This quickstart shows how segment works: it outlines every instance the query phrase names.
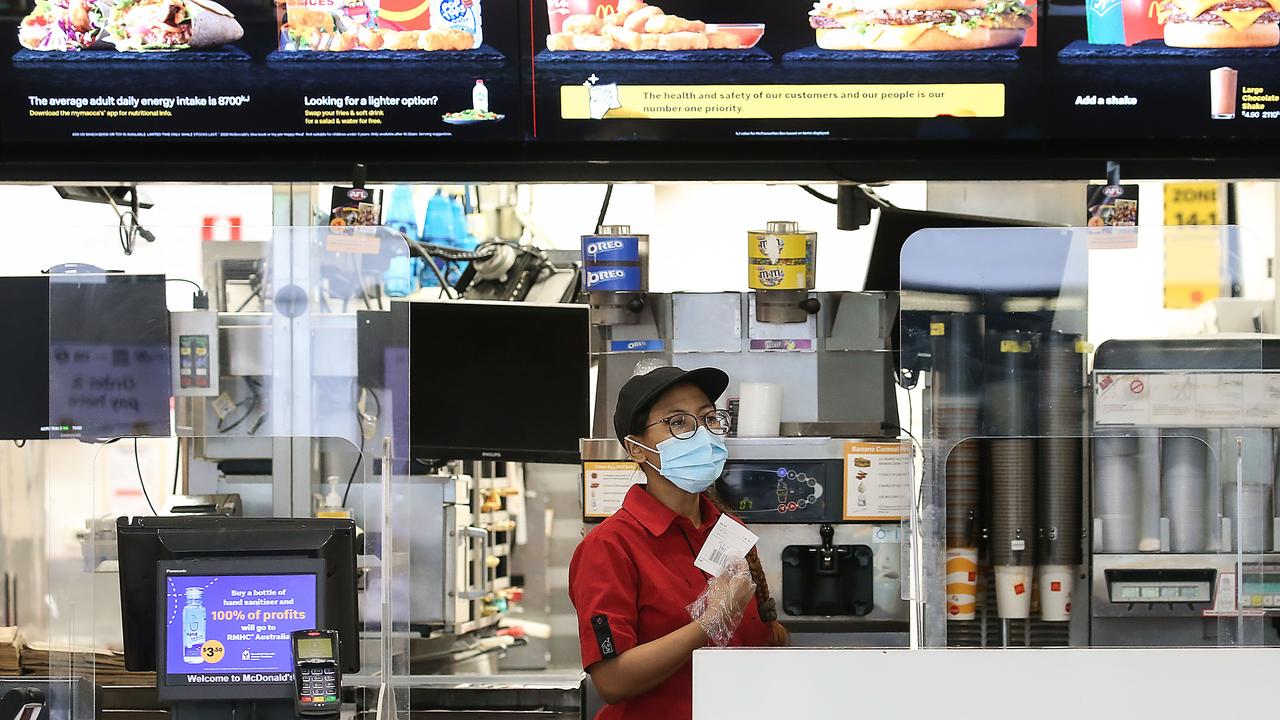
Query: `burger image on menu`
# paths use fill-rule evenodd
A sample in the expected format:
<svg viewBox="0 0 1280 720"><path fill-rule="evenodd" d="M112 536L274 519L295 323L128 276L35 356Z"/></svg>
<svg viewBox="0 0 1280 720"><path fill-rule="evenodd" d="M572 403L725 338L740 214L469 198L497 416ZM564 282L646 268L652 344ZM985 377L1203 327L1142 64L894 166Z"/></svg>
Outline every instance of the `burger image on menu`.
<svg viewBox="0 0 1280 720"><path fill-rule="evenodd" d="M1151 7L1162 26L1165 44L1170 47L1193 48L1237 48L1270 47L1280 45L1280 0L1235 0L1160 0Z"/></svg>
<svg viewBox="0 0 1280 720"><path fill-rule="evenodd" d="M818 47L826 50L847 51L869 50L931 52L1015 48L1022 45L1028 29L1034 24L1034 15L1029 7L1015 0L819 0L810 13L810 25L816 32Z"/></svg>

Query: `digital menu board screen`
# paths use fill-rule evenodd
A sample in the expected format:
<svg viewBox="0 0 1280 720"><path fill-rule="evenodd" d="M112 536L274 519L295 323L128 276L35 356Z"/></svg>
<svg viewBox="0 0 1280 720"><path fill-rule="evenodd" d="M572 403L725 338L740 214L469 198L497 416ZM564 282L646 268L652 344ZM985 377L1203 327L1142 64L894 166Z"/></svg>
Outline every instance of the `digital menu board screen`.
<svg viewBox="0 0 1280 720"><path fill-rule="evenodd" d="M520 140L523 136L523 102L519 78L515 0L289 0L225 6L213 0L38 0L16 29L16 47L6 59L4 128L9 141L251 140L260 139L375 140Z"/></svg>
<svg viewBox="0 0 1280 720"><path fill-rule="evenodd" d="M1280 124L1280 0L1089 0L1084 6L1086 23L1079 23L1054 49L1050 77L1054 95L1045 112L1044 133L1053 136L1074 136L1100 140L1120 138L1261 138L1275 136Z"/></svg>
<svg viewBox="0 0 1280 720"><path fill-rule="evenodd" d="M676 0L537 0L545 9L533 17L536 136L540 139L590 138L651 140L678 137L710 140L892 138L931 139L1031 137L1034 133L1035 110L1042 77L1038 50L1038 10L1035 0L823 0L812 2L745 0L732 4Z"/></svg>
<svg viewBox="0 0 1280 720"><path fill-rule="evenodd" d="M1238 151L1227 141L1269 139L1280 125L1280 0L738 0L735 4L702 0L31 0L34 5L13 23L0 23L0 117L6 162L119 158L116 148L142 147L131 163L166 165L233 158L232 144L247 143L237 158L347 163L347 157L316 157L313 149L324 142L360 144L362 161L518 168L513 175L580 179L565 166L583 160L637 160L623 142L662 143L636 162L679 163L684 159L749 161L766 156L797 162L846 162L871 157L924 161L917 175L933 173L933 162L968 154L986 159L1183 158ZM40 154L49 145L77 147L60 157ZM551 159L544 171L527 167Z"/></svg>

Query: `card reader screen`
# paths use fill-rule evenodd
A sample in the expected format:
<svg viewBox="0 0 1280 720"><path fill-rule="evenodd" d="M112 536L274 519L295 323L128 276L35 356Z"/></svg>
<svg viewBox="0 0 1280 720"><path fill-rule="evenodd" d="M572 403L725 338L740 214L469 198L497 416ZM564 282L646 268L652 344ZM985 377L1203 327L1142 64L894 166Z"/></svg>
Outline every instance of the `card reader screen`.
<svg viewBox="0 0 1280 720"><path fill-rule="evenodd" d="M201 685L291 682L293 666L292 632L315 627L317 623L317 577L313 574L247 575L201 575L169 574L166 578L165 668L167 685Z"/></svg>
<svg viewBox="0 0 1280 720"><path fill-rule="evenodd" d="M299 660L330 659L334 657L332 642L326 638L320 638L316 639L301 639L297 641L297 655Z"/></svg>

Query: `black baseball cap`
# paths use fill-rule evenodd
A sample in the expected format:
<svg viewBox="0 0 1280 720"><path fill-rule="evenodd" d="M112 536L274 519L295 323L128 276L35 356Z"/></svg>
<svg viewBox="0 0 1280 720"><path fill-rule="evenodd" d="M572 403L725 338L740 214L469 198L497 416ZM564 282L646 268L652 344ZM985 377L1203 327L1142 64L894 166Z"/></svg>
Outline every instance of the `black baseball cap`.
<svg viewBox="0 0 1280 720"><path fill-rule="evenodd" d="M650 409L660 396L673 386L684 383L692 383L701 389L713 403L724 393L729 384L729 376L719 368L707 367L689 370L668 366L657 368L645 374L635 376L628 380L619 391L613 420L616 436L619 441L629 435L640 431Z"/></svg>

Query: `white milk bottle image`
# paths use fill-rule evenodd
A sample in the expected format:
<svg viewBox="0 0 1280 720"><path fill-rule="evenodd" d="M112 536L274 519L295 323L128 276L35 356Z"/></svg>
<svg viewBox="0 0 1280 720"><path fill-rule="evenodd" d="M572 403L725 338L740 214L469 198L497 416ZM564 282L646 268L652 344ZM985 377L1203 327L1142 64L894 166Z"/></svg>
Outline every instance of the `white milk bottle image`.
<svg viewBox="0 0 1280 720"><path fill-rule="evenodd" d="M183 645L183 658L185 663L192 664L201 664L203 660L201 653L202 647L206 640L206 612L203 602L203 588L193 587L185 589L185 604L182 611Z"/></svg>
<svg viewBox="0 0 1280 720"><path fill-rule="evenodd" d="M430 28L435 29L451 29L460 30L470 33L473 37L473 49L479 47L483 41L481 0L431 0L430 11Z"/></svg>
<svg viewBox="0 0 1280 720"><path fill-rule="evenodd" d="M485 113L489 111L489 100L488 91L483 79L477 79L472 93L473 105L473 109L478 113Z"/></svg>

